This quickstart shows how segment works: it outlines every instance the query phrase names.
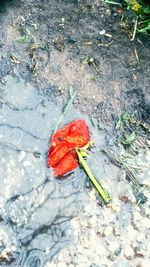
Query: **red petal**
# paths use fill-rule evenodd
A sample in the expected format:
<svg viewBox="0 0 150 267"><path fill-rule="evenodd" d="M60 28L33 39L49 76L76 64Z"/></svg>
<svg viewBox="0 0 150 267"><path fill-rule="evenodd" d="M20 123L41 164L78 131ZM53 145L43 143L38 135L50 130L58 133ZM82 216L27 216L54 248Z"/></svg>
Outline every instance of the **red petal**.
<svg viewBox="0 0 150 267"><path fill-rule="evenodd" d="M50 148L49 152L48 161L48 166L51 167L55 167L61 160L69 151L69 149L67 145L68 144L60 144L52 150Z"/></svg>
<svg viewBox="0 0 150 267"><path fill-rule="evenodd" d="M48 159L48 166L51 167L55 168L55 176L61 176L76 168L78 166L77 159L78 158L76 153L74 149L82 147L88 144L90 137L88 128L84 120L76 120L68 124L54 134L50 142L50 148L48 154L49 154Z"/></svg>
<svg viewBox="0 0 150 267"><path fill-rule="evenodd" d="M54 174L56 177L61 176L62 176L67 173L71 171L77 167L78 165L78 163L76 159L76 153L74 152L69 152L69 153L64 156L64 157L59 163L55 169Z"/></svg>
<svg viewBox="0 0 150 267"><path fill-rule="evenodd" d="M51 147L54 147L61 143L67 142L69 148L79 148L84 146L88 144L90 137L88 128L84 120L76 120L71 123L70 123L59 130L54 134L50 143Z"/></svg>

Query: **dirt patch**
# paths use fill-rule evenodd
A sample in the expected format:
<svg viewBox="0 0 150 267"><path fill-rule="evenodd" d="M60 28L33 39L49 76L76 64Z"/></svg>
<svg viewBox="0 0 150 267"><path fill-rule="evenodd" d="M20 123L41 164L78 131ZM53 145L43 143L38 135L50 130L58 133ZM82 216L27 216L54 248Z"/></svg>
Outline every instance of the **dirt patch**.
<svg viewBox="0 0 150 267"><path fill-rule="evenodd" d="M68 85L72 85L78 94L76 104L80 108L92 115L106 122L110 121L119 114L127 110L135 113L139 115L142 111L141 106L145 103L148 96L149 76L148 71L149 67L149 40L139 36L133 44L122 30L119 25L120 15L115 9L98 1L82 1L78 3L74 1L46 1L33 3L29 1L5 1L8 3L2 8L1 18L2 22L1 26L3 35L4 42L2 48L6 55L3 61L9 60L8 52L12 51L21 62L21 64L17 66L8 61L8 69L12 68L12 73L23 76L27 80L32 81L38 87L43 88L48 87L50 83L56 88L62 87L64 90ZM38 74L35 79L31 74L32 61L27 50L30 43L37 43L47 46L48 52L36 50L36 60L38 67ZM27 29L31 38L24 43L18 43L15 39L18 35L23 36L24 32L22 32L21 23L25 24L23 29ZM63 49L59 49L54 43L54 40L59 37L62 41ZM138 62L135 53L135 47L138 54L139 60ZM107 32L106 36L102 35L102 31ZM89 61L94 60L95 64Z"/></svg>
<svg viewBox="0 0 150 267"><path fill-rule="evenodd" d="M64 90L70 85L71 85L75 88L77 87L79 91L81 98L83 98L86 96L87 100L92 100L92 98L97 98L97 101L101 102L103 98L101 94L98 94L99 89L98 88L98 84L92 81L91 76L92 78L92 72L91 75L87 72L87 68L88 67L83 64L81 64L79 60L71 59L69 57L69 53L66 51L63 52L60 58L60 53L54 50L51 54L51 65L47 66L45 69L44 77L51 83L55 83L57 87L61 86ZM91 94L93 93L94 95Z"/></svg>
<svg viewBox="0 0 150 267"><path fill-rule="evenodd" d="M11 25L8 26L7 24L6 29L6 41L5 45L8 46L12 44L19 34L18 30L16 28Z"/></svg>

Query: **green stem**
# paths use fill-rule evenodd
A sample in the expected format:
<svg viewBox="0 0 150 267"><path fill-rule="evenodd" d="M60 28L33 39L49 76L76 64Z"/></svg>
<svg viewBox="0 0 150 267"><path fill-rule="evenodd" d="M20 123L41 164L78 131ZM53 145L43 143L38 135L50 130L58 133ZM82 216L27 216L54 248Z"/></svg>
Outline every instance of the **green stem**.
<svg viewBox="0 0 150 267"><path fill-rule="evenodd" d="M69 101L65 107L61 116L55 128L54 133L56 132L58 128L64 117L64 116L66 113L69 107L73 101L75 97L76 93L77 92L74 92L71 97Z"/></svg>
<svg viewBox="0 0 150 267"><path fill-rule="evenodd" d="M79 161L82 166L90 179L96 189L102 198L105 204L108 204L110 202L110 198L109 194L105 191L95 178L92 173L85 161L79 150L76 150L76 151L78 155Z"/></svg>

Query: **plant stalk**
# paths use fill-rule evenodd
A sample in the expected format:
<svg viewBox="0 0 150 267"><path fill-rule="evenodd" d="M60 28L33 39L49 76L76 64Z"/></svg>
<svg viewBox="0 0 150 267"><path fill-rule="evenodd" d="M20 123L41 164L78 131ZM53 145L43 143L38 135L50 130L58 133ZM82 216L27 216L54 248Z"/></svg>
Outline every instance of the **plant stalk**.
<svg viewBox="0 0 150 267"><path fill-rule="evenodd" d="M110 196L102 187L98 182L94 176L93 175L91 171L86 163L86 162L81 154L79 150L76 150L79 160L79 162L82 166L84 169L84 170L93 184L96 189L100 195L106 205L107 204L109 203L111 199Z"/></svg>
<svg viewBox="0 0 150 267"><path fill-rule="evenodd" d="M54 133L58 130L58 128L62 121L69 107L72 103L75 97L76 93L76 90L72 95L70 99L65 107L61 116L55 128Z"/></svg>

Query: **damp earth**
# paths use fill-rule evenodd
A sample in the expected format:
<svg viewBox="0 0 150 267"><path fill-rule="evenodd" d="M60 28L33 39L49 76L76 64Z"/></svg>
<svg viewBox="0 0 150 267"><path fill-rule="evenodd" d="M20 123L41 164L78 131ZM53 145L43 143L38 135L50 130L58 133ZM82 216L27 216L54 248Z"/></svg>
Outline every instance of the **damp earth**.
<svg viewBox="0 0 150 267"><path fill-rule="evenodd" d="M114 121L125 112L130 112L149 125L150 120L149 67L149 49L150 41L145 37L139 35L139 41L132 44L125 32L120 29L119 22L119 15L115 8L98 1L32 1L28 0L20 1L1 1L0 7L0 160L0 266L21 267L89 267L148 267L150 250L149 243L149 230L150 226L149 213L150 140L147 134L145 146L139 146L139 152L130 158L128 164L138 172L139 185L143 185L144 202L139 203L131 180L127 179L126 170L110 160L105 151L118 151L116 144L116 131L114 127ZM80 118L84 119L89 126L91 139L94 144L87 159L87 163L97 179L111 195L111 203L105 206L81 167L76 169L65 179L59 180L54 178L53 171L47 167L47 153L51 136L60 119L72 92L76 92L76 96L64 115L61 126L75 119ZM135 55L135 46L138 52L139 62ZM106 32L106 37L101 33Z"/></svg>

